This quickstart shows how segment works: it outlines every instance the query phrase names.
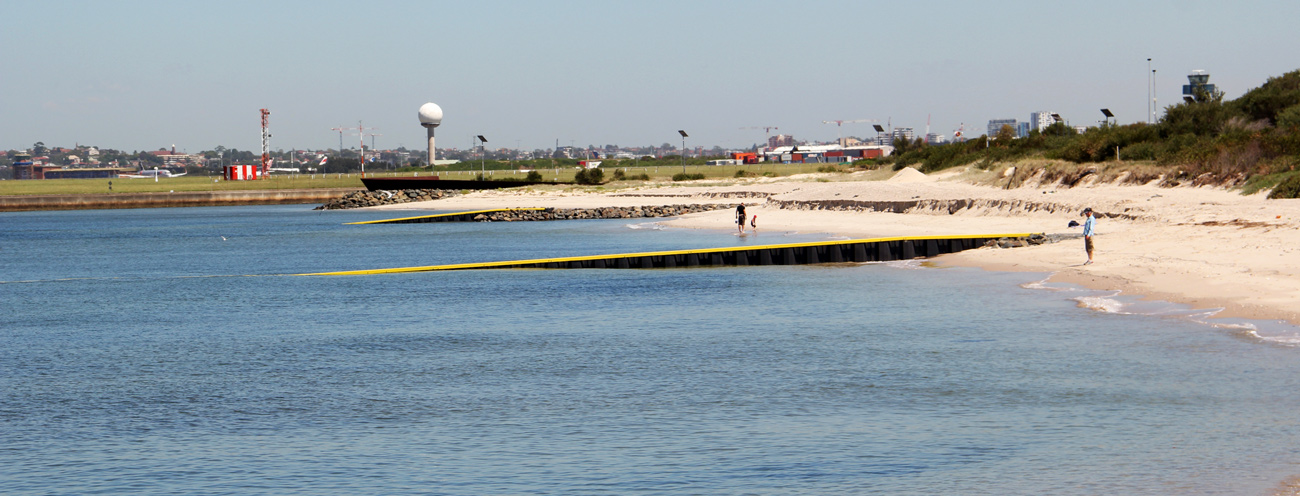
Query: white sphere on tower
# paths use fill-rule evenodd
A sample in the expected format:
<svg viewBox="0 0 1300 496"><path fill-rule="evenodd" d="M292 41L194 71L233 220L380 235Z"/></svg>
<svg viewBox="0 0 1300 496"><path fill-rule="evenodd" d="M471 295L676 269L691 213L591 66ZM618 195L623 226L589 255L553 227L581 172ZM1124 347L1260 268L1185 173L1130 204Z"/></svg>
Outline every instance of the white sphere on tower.
<svg viewBox="0 0 1300 496"><path fill-rule="evenodd" d="M435 127L439 126L443 117L443 111L437 104L430 102L422 105L419 109L419 119L422 126L431 127Z"/></svg>

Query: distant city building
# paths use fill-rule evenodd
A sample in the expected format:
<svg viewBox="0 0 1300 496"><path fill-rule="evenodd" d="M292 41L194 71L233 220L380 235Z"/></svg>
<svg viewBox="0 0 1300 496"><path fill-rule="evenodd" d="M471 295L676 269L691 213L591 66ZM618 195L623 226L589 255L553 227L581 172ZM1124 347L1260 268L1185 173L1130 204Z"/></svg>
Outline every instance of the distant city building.
<svg viewBox="0 0 1300 496"><path fill-rule="evenodd" d="M930 133L926 135L926 144L943 144L947 143L947 139L945 135L941 134L934 133Z"/></svg>
<svg viewBox="0 0 1300 496"><path fill-rule="evenodd" d="M785 146L792 146L796 144L792 135L780 134L770 137L768 140L768 148L775 148Z"/></svg>
<svg viewBox="0 0 1300 496"><path fill-rule="evenodd" d="M1010 126L1014 132L1017 126L1017 119L994 119L988 121L987 133L986 135L990 137L996 137L999 133L1003 125Z"/></svg>
<svg viewBox="0 0 1300 496"><path fill-rule="evenodd" d="M1020 122L1016 124L1016 133L1017 137L1021 138L1029 136L1030 131L1030 122Z"/></svg>
<svg viewBox="0 0 1300 496"><path fill-rule="evenodd" d="M37 164L33 162L30 154L20 152L14 155L13 170L13 179L20 180L67 179L96 178L118 178L120 173L129 172L129 169L113 168L66 168Z"/></svg>
<svg viewBox="0 0 1300 496"><path fill-rule="evenodd" d="M570 146L557 146L552 158L574 158L576 155L574 147Z"/></svg>
<svg viewBox="0 0 1300 496"><path fill-rule="evenodd" d="M914 140L915 136L913 128L907 127L894 127L890 135L890 146L895 140L904 139L910 141Z"/></svg>
<svg viewBox="0 0 1300 496"><path fill-rule="evenodd" d="M193 156L175 151L175 146L169 151L164 149L155 151L147 152L162 159L165 167L182 167L191 164L197 163L202 156Z"/></svg>
<svg viewBox="0 0 1300 496"><path fill-rule="evenodd" d="M1035 129L1041 132L1055 122L1052 116L1053 112L1045 111L1040 111L1031 113L1029 123L1032 129Z"/></svg>

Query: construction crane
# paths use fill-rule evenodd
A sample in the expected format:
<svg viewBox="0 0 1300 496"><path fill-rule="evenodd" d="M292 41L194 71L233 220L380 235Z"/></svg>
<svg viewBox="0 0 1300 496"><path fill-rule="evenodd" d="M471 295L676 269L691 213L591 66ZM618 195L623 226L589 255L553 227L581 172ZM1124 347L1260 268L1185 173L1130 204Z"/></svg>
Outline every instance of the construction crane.
<svg viewBox="0 0 1300 496"><path fill-rule="evenodd" d="M343 148L343 131L358 131L354 135L359 137L359 143L360 145L359 152L361 171L363 178L365 173L365 155L364 138L367 136L375 136L375 134L370 134L366 133L367 130L374 131L378 128L367 128L362 125L362 121L358 120L358 127L339 127L331 128L331 130L339 132L340 140L339 154L341 157ZM372 139L372 150L373 148L373 137Z"/></svg>
<svg viewBox="0 0 1300 496"><path fill-rule="evenodd" d="M823 120L822 123L825 124L835 123L837 126L837 143L843 146L842 129L842 124L847 123L856 123L879 122L878 120L872 119L854 119L852 120Z"/></svg>
<svg viewBox="0 0 1300 496"><path fill-rule="evenodd" d="M377 153L375 146L375 136L381 136L384 134L374 133L365 133L365 136L371 137L371 153L378 157ZM371 128L371 130L376 130L376 128Z"/></svg>
<svg viewBox="0 0 1300 496"><path fill-rule="evenodd" d="M343 147L343 132L352 130L354 128L336 127L334 128L330 128L331 130L339 132L340 141L340 145L338 151L341 158Z"/></svg>
<svg viewBox="0 0 1300 496"><path fill-rule="evenodd" d="M770 131L780 129L776 126L752 126L748 127L743 127L739 129L746 130L754 130L761 129L765 130L765 136L764 147L766 147L770 141Z"/></svg>

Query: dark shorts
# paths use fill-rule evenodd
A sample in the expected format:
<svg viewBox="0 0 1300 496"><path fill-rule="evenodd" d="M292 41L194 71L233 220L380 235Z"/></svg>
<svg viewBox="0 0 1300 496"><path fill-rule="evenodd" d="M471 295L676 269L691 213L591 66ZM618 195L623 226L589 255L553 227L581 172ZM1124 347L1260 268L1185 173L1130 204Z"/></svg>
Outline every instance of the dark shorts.
<svg viewBox="0 0 1300 496"><path fill-rule="evenodd" d="M1092 237L1085 237L1085 250L1090 253L1093 252L1094 248Z"/></svg>

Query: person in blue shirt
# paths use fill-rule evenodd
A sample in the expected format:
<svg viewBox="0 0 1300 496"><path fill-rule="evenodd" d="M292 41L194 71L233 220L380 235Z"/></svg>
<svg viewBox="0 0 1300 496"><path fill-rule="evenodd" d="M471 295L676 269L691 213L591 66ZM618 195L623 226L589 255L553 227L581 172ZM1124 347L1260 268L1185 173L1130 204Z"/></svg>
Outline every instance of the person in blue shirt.
<svg viewBox="0 0 1300 496"><path fill-rule="evenodd" d="M1083 227L1083 234L1085 241L1085 248L1088 258L1084 265L1088 265L1093 263L1093 256L1094 248L1093 239L1095 223L1095 219L1091 207L1084 209L1081 215L1086 217Z"/></svg>

